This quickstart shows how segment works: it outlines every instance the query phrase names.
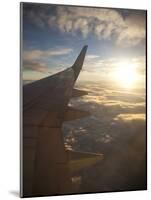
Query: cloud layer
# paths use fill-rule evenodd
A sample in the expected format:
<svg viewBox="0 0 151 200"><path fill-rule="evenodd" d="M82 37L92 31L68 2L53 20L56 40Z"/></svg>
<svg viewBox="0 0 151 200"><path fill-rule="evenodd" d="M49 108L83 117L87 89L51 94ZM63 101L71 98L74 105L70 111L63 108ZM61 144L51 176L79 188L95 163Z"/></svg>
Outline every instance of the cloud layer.
<svg viewBox="0 0 151 200"><path fill-rule="evenodd" d="M24 70L31 70L41 72L49 72L47 64L44 61L44 59L56 56L59 56L68 54L73 51L71 50L73 49L65 48L54 48L56 49L42 50L37 49L31 50L25 50L23 53L23 62Z"/></svg>
<svg viewBox="0 0 151 200"><path fill-rule="evenodd" d="M103 84L94 84L88 82L84 84L78 84L78 87L88 91L88 95L80 98L73 98L69 104L76 108L90 112L90 116L76 120L64 123L63 129L66 146L67 148L82 151L100 153L104 153L104 160L89 169L85 169L83 173L79 173L82 177L82 182L80 187L80 191L85 192L92 191L94 192L128 190L136 190L145 188L146 180L145 162L146 156L146 139L145 106L144 92L137 91L133 92L121 90L117 88Z"/></svg>
<svg viewBox="0 0 151 200"><path fill-rule="evenodd" d="M71 52L72 50L73 49L65 48L57 48L59 49L45 50L33 50L25 51L23 52L23 56L24 60L38 60L42 58L56 56L65 55Z"/></svg>
<svg viewBox="0 0 151 200"><path fill-rule="evenodd" d="M73 106L79 109L85 110L91 112L89 117L65 123L65 128L67 128L66 132L67 136L67 141L68 145L73 145L72 148L77 148L76 143L78 146L78 141L80 137L84 138L91 137L102 141L106 139L111 142L116 138L118 133L121 134L121 132L125 131L124 127L128 126L126 131L133 134L133 128L137 127L140 124L145 123L145 99L144 90L135 92L125 91L121 89L115 88L110 85L110 86L103 83L94 83L87 82L78 84L79 89L88 90L88 95L84 96L80 98L75 98L70 101L70 106Z"/></svg>
<svg viewBox="0 0 151 200"><path fill-rule="evenodd" d="M75 35L80 32L84 38L88 37L89 35L93 34L99 39L109 40L112 39L119 45L130 46L136 45L145 39L145 12L138 13L137 11L129 10L129 15L122 15L123 10L113 9L93 8L83 7L61 6L53 7L53 12L51 6L46 8L45 6L40 6L37 8L33 7L28 12L26 9L25 16L27 17L36 25L43 28L45 27L58 29L62 32L71 33L69 34Z"/></svg>

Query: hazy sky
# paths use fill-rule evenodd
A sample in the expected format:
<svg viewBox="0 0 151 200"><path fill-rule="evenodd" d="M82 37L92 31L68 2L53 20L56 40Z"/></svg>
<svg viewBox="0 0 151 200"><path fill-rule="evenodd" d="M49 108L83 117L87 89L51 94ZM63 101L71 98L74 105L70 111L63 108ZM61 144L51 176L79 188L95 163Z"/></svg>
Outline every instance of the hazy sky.
<svg viewBox="0 0 151 200"><path fill-rule="evenodd" d="M80 75L79 80L92 80L112 79L113 73L119 65L125 63L137 66L137 71L139 75L143 75L145 68L145 43L146 29L145 25L146 19L146 12L142 10L112 9L82 7L64 6L60 6L41 4L33 4L25 3L23 6L23 80L36 80L62 70L63 69L71 66L76 58L81 49L84 45L88 45L88 50L83 68L83 70Z"/></svg>

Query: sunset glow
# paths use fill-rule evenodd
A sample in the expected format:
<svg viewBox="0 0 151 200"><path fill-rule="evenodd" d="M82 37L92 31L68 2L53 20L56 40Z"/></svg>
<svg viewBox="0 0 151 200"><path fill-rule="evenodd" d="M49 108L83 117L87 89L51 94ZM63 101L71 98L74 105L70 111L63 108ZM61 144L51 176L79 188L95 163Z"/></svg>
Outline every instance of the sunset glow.
<svg viewBox="0 0 151 200"><path fill-rule="evenodd" d="M136 68L137 66L134 64L133 64L126 62L120 62L119 64L118 62L117 68L113 74L115 81L118 82L121 87L132 88L135 86L138 79L138 74Z"/></svg>

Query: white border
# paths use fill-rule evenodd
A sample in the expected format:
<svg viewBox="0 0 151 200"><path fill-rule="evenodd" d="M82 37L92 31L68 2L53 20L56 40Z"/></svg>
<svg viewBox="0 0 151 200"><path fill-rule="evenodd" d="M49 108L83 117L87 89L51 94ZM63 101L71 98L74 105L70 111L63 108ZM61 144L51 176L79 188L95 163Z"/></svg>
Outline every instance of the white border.
<svg viewBox="0 0 151 200"><path fill-rule="evenodd" d="M17 192L19 189L19 75L19 22L19 0L5 0L1 1L0 22L0 61L0 114L0 157L0 199L10 200L18 198ZM52 3L78 5L98 6L103 7L118 7L127 8L144 9L148 9L148 36L150 35L150 27L151 7L150 1L146 0L141 1L129 0L104 0L106 1L97 0L93 1L89 0L47 0L43 1L33 0L31 2ZM45 199L59 199L61 198L65 200L68 199L81 199L85 200L89 199L93 199L100 200L98 199L106 200L123 199L121 200L134 199L140 200L145 199L150 199L151 195L151 174L149 170L148 171L148 191L127 192L123 192L107 193L79 195L51 197L45 197ZM150 108L150 102L151 92L148 87L148 92L148 158L148 169L151 169L151 160L150 151L151 137L149 136L151 128L151 125L149 124L150 114L149 112ZM149 64L150 58L148 55L148 82L150 82L150 77L151 71L149 68ZM148 44L150 44L150 38L148 37ZM149 46L147 51L150 52Z"/></svg>

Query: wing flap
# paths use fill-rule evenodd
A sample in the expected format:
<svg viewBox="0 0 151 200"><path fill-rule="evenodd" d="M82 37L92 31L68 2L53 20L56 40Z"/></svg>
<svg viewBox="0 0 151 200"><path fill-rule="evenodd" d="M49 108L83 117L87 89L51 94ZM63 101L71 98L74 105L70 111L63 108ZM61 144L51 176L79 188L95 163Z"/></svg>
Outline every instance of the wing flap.
<svg viewBox="0 0 151 200"><path fill-rule="evenodd" d="M69 168L71 173L73 173L81 170L96 164L98 162L102 160L103 160L103 154L98 154L86 152L80 152L69 150L67 150L67 153L69 161Z"/></svg>
<svg viewBox="0 0 151 200"><path fill-rule="evenodd" d="M69 106L66 112L64 117L64 121L68 121L75 120L81 118L86 117L90 115L90 113L86 111L84 111L70 107Z"/></svg>
<svg viewBox="0 0 151 200"><path fill-rule="evenodd" d="M72 97L78 97L83 96L88 94L88 92L83 90L73 89L72 93Z"/></svg>

